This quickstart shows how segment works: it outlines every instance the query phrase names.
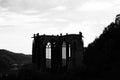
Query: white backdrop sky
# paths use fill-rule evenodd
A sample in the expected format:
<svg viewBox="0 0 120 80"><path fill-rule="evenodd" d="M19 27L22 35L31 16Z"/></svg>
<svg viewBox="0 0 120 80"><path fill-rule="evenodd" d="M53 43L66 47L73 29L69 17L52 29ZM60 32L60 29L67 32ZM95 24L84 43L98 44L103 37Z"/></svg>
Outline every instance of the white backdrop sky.
<svg viewBox="0 0 120 80"><path fill-rule="evenodd" d="M0 49L7 49L14 52L18 52L27 54L31 54L32 46L32 37L34 33L47 34L55 34L64 33L62 34L69 33L76 33L78 34L80 30L83 34L84 38L84 45L86 46L91 42L98 36L99 36L104 28L112 22L113 22L116 15L120 13L120 0L0 0Z"/></svg>

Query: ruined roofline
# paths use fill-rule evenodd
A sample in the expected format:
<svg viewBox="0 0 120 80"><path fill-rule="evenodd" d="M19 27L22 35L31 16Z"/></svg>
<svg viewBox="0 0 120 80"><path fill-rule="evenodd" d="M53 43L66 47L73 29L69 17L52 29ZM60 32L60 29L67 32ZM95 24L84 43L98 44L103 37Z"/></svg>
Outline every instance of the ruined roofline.
<svg viewBox="0 0 120 80"><path fill-rule="evenodd" d="M38 34L40 33L34 34L32 38L38 37L42 37L46 36L47 37L53 37L51 36L55 37L59 36L57 37L62 36L62 37L67 36L79 36L83 37L81 32L78 33L80 34L70 34L66 33L66 35L63 35L61 32L60 35L50 35L42 34L44 35L40 35Z"/></svg>

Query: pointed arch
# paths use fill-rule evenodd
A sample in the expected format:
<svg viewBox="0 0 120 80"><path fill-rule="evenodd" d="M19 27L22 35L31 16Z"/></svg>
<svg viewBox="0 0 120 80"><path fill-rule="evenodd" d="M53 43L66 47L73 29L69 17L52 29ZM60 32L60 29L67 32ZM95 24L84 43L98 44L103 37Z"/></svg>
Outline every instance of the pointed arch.
<svg viewBox="0 0 120 80"><path fill-rule="evenodd" d="M67 42L63 41L62 46L62 58L65 59L66 59L66 43Z"/></svg>
<svg viewBox="0 0 120 80"><path fill-rule="evenodd" d="M68 47L69 45L69 59L71 56L71 45L69 43Z"/></svg>
<svg viewBox="0 0 120 80"><path fill-rule="evenodd" d="M66 66L66 42L64 40L62 43L62 66Z"/></svg>
<svg viewBox="0 0 120 80"><path fill-rule="evenodd" d="M51 43L49 41L46 45L46 66L47 68L51 68Z"/></svg>

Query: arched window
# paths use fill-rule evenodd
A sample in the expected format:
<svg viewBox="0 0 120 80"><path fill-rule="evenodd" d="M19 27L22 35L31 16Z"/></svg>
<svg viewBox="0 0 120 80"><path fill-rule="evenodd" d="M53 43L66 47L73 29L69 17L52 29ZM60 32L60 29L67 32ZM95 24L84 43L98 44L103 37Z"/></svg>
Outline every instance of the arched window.
<svg viewBox="0 0 120 80"><path fill-rule="evenodd" d="M46 46L46 58L51 59L51 43L49 41Z"/></svg>
<svg viewBox="0 0 120 80"><path fill-rule="evenodd" d="M66 43L65 40L62 44L62 66L66 66Z"/></svg>
<svg viewBox="0 0 120 80"><path fill-rule="evenodd" d="M62 58L65 59L66 59L66 44L67 43L63 42L62 47Z"/></svg>
<svg viewBox="0 0 120 80"><path fill-rule="evenodd" d="M71 45L69 43L69 59L71 56Z"/></svg>
<svg viewBox="0 0 120 80"><path fill-rule="evenodd" d="M49 41L46 46L46 67L51 68L51 43Z"/></svg>

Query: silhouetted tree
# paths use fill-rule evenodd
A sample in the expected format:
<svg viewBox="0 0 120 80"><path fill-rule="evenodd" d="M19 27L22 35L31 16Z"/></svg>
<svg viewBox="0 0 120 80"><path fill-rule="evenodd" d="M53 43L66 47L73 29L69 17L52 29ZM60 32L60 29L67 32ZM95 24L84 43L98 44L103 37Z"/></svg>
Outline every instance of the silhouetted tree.
<svg viewBox="0 0 120 80"><path fill-rule="evenodd" d="M119 64L120 66L120 46L119 48L120 44L120 25L117 25L117 23L113 23L113 22L103 30L103 33L90 44L88 46L85 51L85 63L87 67L88 71L88 72L92 73L90 72L97 74L107 75L107 73L111 74L114 73L114 74L118 72L119 70L120 72L119 66L120 68Z"/></svg>

